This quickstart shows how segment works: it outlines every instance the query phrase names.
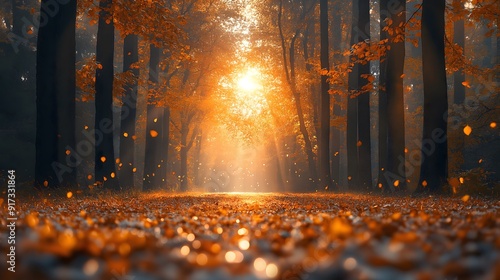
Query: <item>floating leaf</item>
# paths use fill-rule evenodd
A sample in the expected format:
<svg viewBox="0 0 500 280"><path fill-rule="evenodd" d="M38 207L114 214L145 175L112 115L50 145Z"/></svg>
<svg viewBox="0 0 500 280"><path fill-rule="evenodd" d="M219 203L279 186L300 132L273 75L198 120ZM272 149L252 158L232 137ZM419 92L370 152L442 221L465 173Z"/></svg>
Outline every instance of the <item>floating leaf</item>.
<svg viewBox="0 0 500 280"><path fill-rule="evenodd" d="M468 136L471 134L472 130L472 128L468 125L466 125L463 130L464 134Z"/></svg>

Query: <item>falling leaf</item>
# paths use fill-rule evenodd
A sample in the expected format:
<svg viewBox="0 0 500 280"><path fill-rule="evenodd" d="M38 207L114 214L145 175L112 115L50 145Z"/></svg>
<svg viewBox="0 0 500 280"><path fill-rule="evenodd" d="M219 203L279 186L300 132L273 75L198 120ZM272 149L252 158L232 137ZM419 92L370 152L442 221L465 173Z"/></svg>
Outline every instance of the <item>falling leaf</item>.
<svg viewBox="0 0 500 280"><path fill-rule="evenodd" d="M480 163L480 165L483 161L483 159L479 159L478 163Z"/></svg>
<svg viewBox="0 0 500 280"><path fill-rule="evenodd" d="M92 179L92 175L90 173L87 177L88 180L91 180Z"/></svg>
<svg viewBox="0 0 500 280"><path fill-rule="evenodd" d="M88 130L89 127L86 125L84 127L85 130Z"/></svg>
<svg viewBox="0 0 500 280"><path fill-rule="evenodd" d="M121 160L119 159L121 158L116 158L115 163L118 164L119 164Z"/></svg>
<svg viewBox="0 0 500 280"><path fill-rule="evenodd" d="M153 122L156 123L158 120L158 118L154 118Z"/></svg>
<svg viewBox="0 0 500 280"><path fill-rule="evenodd" d="M489 126L491 127L489 128L496 128L497 126L496 122L491 122Z"/></svg>
<svg viewBox="0 0 500 280"><path fill-rule="evenodd" d="M462 84L464 87L471 88L471 87L468 81L464 81L463 83L462 81Z"/></svg>
<svg viewBox="0 0 500 280"><path fill-rule="evenodd" d="M150 130L150 135L153 139L154 138L158 136L158 132L155 130Z"/></svg>
<svg viewBox="0 0 500 280"><path fill-rule="evenodd" d="M399 180L395 180L393 184L395 186L393 187L398 187L400 183L400 181Z"/></svg>
<svg viewBox="0 0 500 280"><path fill-rule="evenodd" d="M426 187L428 184L426 180L423 180L421 184L422 184L423 187Z"/></svg>
<svg viewBox="0 0 500 280"><path fill-rule="evenodd" d="M45 187L48 187L48 182L46 179L43 183L44 188Z"/></svg>
<svg viewBox="0 0 500 280"><path fill-rule="evenodd" d="M67 193L67 198L71 198L73 195L74 194L70 191L68 192Z"/></svg>
<svg viewBox="0 0 500 280"><path fill-rule="evenodd" d="M464 178L462 177L460 177L459 180L462 185L464 182Z"/></svg>
<svg viewBox="0 0 500 280"><path fill-rule="evenodd" d="M467 202L470 198L470 196L469 195L465 195L460 199L464 202Z"/></svg>
<svg viewBox="0 0 500 280"><path fill-rule="evenodd" d="M133 173L134 171L134 174L137 170L138 169L134 167L132 170Z"/></svg>
<svg viewBox="0 0 500 280"><path fill-rule="evenodd" d="M100 160L102 160L100 161L104 163L106 161L106 157L105 156L101 156Z"/></svg>
<svg viewBox="0 0 500 280"><path fill-rule="evenodd" d="M472 128L468 125L466 125L463 130L464 134L468 136L471 134L472 130Z"/></svg>
<svg viewBox="0 0 500 280"><path fill-rule="evenodd" d="M66 150L65 153L66 155L70 155L71 153L71 151L70 150Z"/></svg>
<svg viewBox="0 0 500 280"><path fill-rule="evenodd" d="M113 171L110 175L111 178L115 178L115 174Z"/></svg>
<svg viewBox="0 0 500 280"><path fill-rule="evenodd" d="M127 132L124 132L123 135L126 139L129 135Z"/></svg>
<svg viewBox="0 0 500 280"><path fill-rule="evenodd" d="M359 147L362 146L362 142L360 139L357 143L358 148Z"/></svg>

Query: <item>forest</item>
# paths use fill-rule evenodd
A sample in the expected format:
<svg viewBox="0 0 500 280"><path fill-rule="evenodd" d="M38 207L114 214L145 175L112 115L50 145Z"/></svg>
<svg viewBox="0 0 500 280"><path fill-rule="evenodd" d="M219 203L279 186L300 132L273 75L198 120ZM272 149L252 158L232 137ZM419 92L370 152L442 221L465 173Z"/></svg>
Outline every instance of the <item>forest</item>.
<svg viewBox="0 0 500 280"><path fill-rule="evenodd" d="M500 279L500 173L499 30L500 6L497 0L99 0L0 0L0 181L2 185L1 250L6 259L0 266L2 279L254 279Z"/></svg>

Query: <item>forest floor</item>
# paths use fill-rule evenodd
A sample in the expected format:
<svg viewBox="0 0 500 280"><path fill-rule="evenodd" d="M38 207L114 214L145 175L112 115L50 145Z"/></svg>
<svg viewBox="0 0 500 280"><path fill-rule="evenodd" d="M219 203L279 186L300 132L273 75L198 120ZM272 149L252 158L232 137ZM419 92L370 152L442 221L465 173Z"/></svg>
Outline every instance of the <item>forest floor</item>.
<svg viewBox="0 0 500 280"><path fill-rule="evenodd" d="M8 271L10 264L5 261L0 262L0 279L114 279L118 280L167 279L430 279L500 279L500 200L475 197L436 197L410 198L347 194L287 194L261 193L171 194L167 193L106 195L88 196L68 193L65 197L16 198L15 259L15 273ZM10 234L8 215L1 215L0 247L4 259L11 249L7 241ZM8 214L7 198L1 201L3 212Z"/></svg>

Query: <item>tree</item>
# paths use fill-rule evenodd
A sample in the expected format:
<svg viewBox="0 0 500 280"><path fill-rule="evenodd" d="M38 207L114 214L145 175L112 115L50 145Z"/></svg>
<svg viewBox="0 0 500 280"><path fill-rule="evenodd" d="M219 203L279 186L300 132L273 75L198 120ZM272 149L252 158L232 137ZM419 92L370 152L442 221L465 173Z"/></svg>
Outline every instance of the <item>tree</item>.
<svg viewBox="0 0 500 280"><path fill-rule="evenodd" d="M454 104L462 104L465 100L465 87L463 84L465 81L465 76L464 69L460 69L453 74L454 87ZM461 48L463 53L465 54L465 34L464 16L460 16L460 19L454 22L454 27L453 42ZM457 15L464 15L464 9L462 1L454 0L453 3L453 8L459 10L453 12Z"/></svg>
<svg viewBox="0 0 500 280"><path fill-rule="evenodd" d="M169 125L169 113L168 108L163 108L158 104L156 94L154 94L154 88L158 86L159 76L159 66L161 50L151 43L150 48L149 75L149 88L147 110L146 133L145 156L143 182L143 190L147 191L159 188L166 183L161 181L166 179L166 175L163 179L162 176L166 173L161 171L166 169L166 165L168 153Z"/></svg>
<svg viewBox="0 0 500 280"><path fill-rule="evenodd" d="M119 184L115 169L115 161L113 137L113 113L112 109L113 103L113 89L114 67L113 63L114 55L114 29L113 16L110 10L112 4L112 0L101 0L99 4L100 9L97 35L96 58L98 65L96 72L95 87L95 180L112 189L119 189Z"/></svg>
<svg viewBox="0 0 500 280"><path fill-rule="evenodd" d="M332 33L332 41L333 65L342 63L341 62L342 24L341 10L338 5L341 5L340 1L333 1L334 5L331 5L332 9L331 24L330 32ZM334 186L338 186L340 183L340 158L341 142L343 133L340 128L331 125L330 153L331 159L331 175ZM341 94L335 92L333 100L333 111L332 113L335 118L343 115L342 109L340 105L341 103Z"/></svg>
<svg viewBox="0 0 500 280"><path fill-rule="evenodd" d="M321 76L320 116L319 151L320 180L322 180L321 184L331 190L333 186L330 171L330 146L329 148L330 140L330 104L329 85L326 73ZM329 54L328 31L328 0L320 0L320 23L321 45L321 70L328 72L329 70Z"/></svg>
<svg viewBox="0 0 500 280"><path fill-rule="evenodd" d="M388 136L387 132L388 128L387 94L386 88L387 66L387 59L381 57L379 70L380 72L379 78L378 105L378 114L379 118L378 127L378 150L379 158L378 179L377 184L378 188L384 191L391 187L391 186L386 178L388 157L387 152L388 146ZM386 27L387 25L387 19L389 19L387 12L389 9L388 4L389 0L380 0L380 41L388 40L388 36Z"/></svg>
<svg viewBox="0 0 500 280"><path fill-rule="evenodd" d="M131 34L126 36L124 40L123 63L123 72L131 71L132 75L132 80L125 85L125 92L122 99L122 101L120 135L120 152L119 156L120 162L119 178L121 187L134 187L134 168L136 168L134 160L135 146L135 135L137 96L139 71L137 63L138 63L138 35Z"/></svg>
<svg viewBox="0 0 500 280"><path fill-rule="evenodd" d="M447 180L448 159L447 130L447 117L446 113L448 108L444 45L445 28L444 24L445 0L424 0L422 4L422 22L421 26L422 38L422 52L424 95L424 114L422 144L422 163L417 191L422 191L427 190L433 192L441 191Z"/></svg>
<svg viewBox="0 0 500 280"><path fill-rule="evenodd" d="M355 52L361 49L370 39L369 26L370 22L369 9L369 1L365 0L353 1L353 20L351 38L351 45L353 45L353 53L351 55L351 62L356 61L353 66L349 76L348 87L351 96L348 101L347 124L347 141L348 163L348 171L349 185L351 189L368 190L371 188L371 155L370 132L370 112L369 95L365 85L368 81L370 75L369 62L362 60L357 61L355 56L360 57Z"/></svg>
<svg viewBox="0 0 500 280"><path fill-rule="evenodd" d="M286 77L286 81L292 93L296 109L299 122L299 128L305 144L304 150L307 156L309 171L309 178L311 178L311 182L316 183L317 177L317 173L315 161L315 156L311 140L305 122L304 114L301 102L301 95L297 87L296 67L295 54L296 43L301 33L302 29L301 25L296 26L290 38L288 40L285 36L283 22L284 1L280 0L278 11L278 24L283 63L283 69ZM299 22L304 22L308 13L310 13L314 5L309 6L311 7L302 6L299 18Z"/></svg>
<svg viewBox="0 0 500 280"><path fill-rule="evenodd" d="M405 122L403 85L405 53L405 38L406 4L406 0L397 0L393 5L398 8L397 13L392 14L391 17L393 28L389 28L389 47L387 51L387 62L385 78L386 96L387 105L386 103L387 114L386 118L387 124L387 162L386 171L384 175L387 184L390 188L405 189L406 185L405 162Z"/></svg>
<svg viewBox="0 0 500 280"><path fill-rule="evenodd" d="M370 123L370 92L368 91L363 93L357 98L358 104L357 112L358 114L358 140L357 144L358 148L358 157L359 171L358 175L359 179L359 188L366 191L372 189L371 152ZM359 12L358 25L361 30L363 40L370 42L370 0L359 0ZM366 84L370 73L370 66L369 62L366 62L359 65L358 87L359 85Z"/></svg>
<svg viewBox="0 0 500 280"><path fill-rule="evenodd" d="M37 87L36 91L37 99L36 103L37 109L36 154L35 173L35 186L57 186L75 183L76 171L70 166L68 158L75 146L75 35L76 1L69 1L68 3L59 7L59 13L48 19L45 25L40 25L37 46ZM41 7L47 6L49 1L41 1Z"/></svg>

